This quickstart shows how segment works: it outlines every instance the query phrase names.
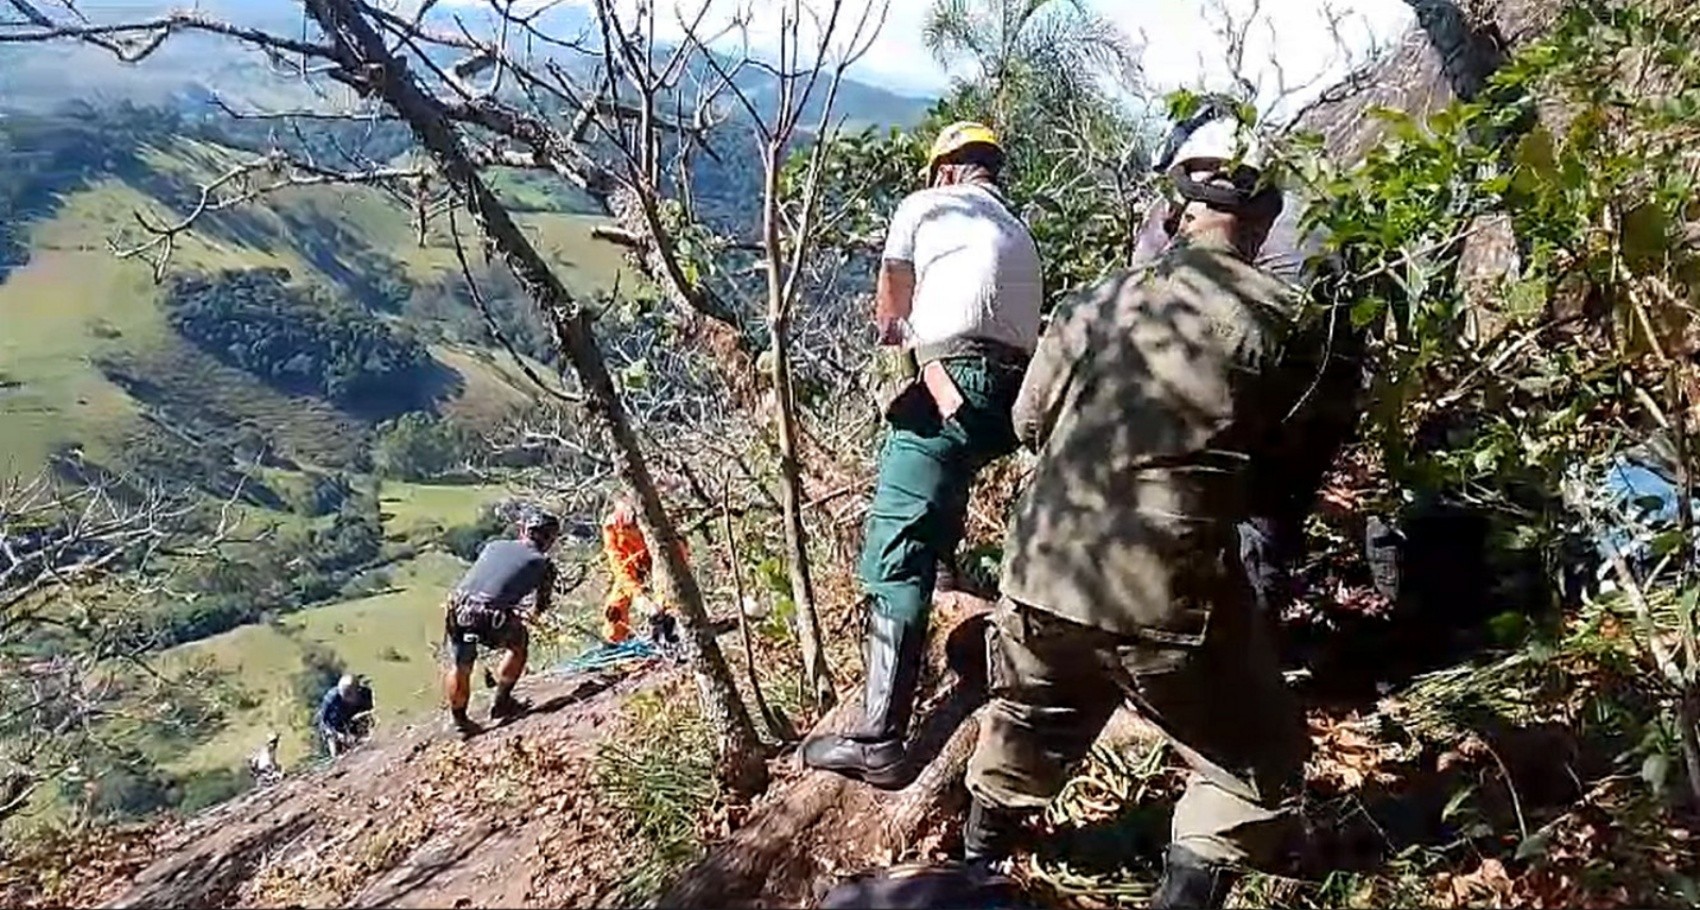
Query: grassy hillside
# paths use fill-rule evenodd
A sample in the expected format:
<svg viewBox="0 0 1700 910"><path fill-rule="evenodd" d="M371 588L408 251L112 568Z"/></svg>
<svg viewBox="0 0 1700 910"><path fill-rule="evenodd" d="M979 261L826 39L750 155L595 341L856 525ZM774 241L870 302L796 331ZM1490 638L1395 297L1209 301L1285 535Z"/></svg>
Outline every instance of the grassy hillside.
<svg viewBox="0 0 1700 910"><path fill-rule="evenodd" d="M161 662L172 670L200 661L233 689L232 707L222 731L165 765L175 772L203 771L239 764L273 729L286 735L282 753L285 764L292 764L312 754L307 722L309 709L295 688L295 676L303 671L310 646L315 643L327 647L341 664L372 678L382 723L398 723L436 704L434 648L441 635L441 604L444 593L466 566L449 554L429 553L390 569L392 592L308 610L266 625L249 626L168 651Z"/></svg>
<svg viewBox="0 0 1700 910"><path fill-rule="evenodd" d="M307 701L329 669L345 667L373 678L385 724L403 722L436 705L441 598L466 566L433 544L448 530L475 524L484 506L507 495L501 487L381 483L382 559L405 558L360 574L380 545L327 569L311 561L334 547L357 547L358 535L335 537L339 494L321 502L320 491L375 486L367 472L381 420L395 415L363 400L280 382L220 343L186 335L178 278L282 268L301 314L348 312L366 327L405 336L430 366L428 394L408 399L476 433L534 403L540 395L507 353L486 346L479 320L454 293L460 273L449 239L433 231L421 245L404 206L379 189L305 187L210 216L176 243L164 283L142 259L119 259L111 249L142 241L136 214L160 224L179 219L204 184L247 154L148 123L134 110L116 125L92 116L0 125L0 475L28 475L70 459L223 494L245 473L242 530L258 540L226 553L230 573L250 580L213 590L220 565L196 566L184 597L164 599L139 619L174 631L161 641L190 641L161 654L165 669L209 668L223 716L189 736L136 742L151 763L183 785L182 806L227 792L245 778L231 773L272 728L284 733L287 763L307 755ZM518 220L574 291L589 297L614 285L623 268L617 251L590 236L596 220L566 211L537 187L517 186L528 204ZM290 599L308 577L325 581L314 593ZM260 310L248 326L268 325L274 311ZM268 455L257 471L251 461L261 449ZM340 335L311 340L335 345Z"/></svg>
<svg viewBox="0 0 1700 910"><path fill-rule="evenodd" d="M265 428L286 456L310 463L344 463L362 428L323 403L282 394L194 349L168 327L150 268L140 261L115 258L108 242L134 242L136 211L165 221L173 210L159 199L162 188L191 186L226 167L236 153L203 142L185 139L143 151L144 174L100 179L60 196L51 215L28 225L28 260L0 284L0 316L8 326L0 341L0 461L9 472L27 473L41 466L50 454L75 448L103 465L124 466L139 437L160 437L174 428L203 433L247 423ZM312 188L288 192L215 218L179 243L170 264L173 273L276 267L344 299L369 300L374 272L392 271L411 284L439 280L454 268L452 250L440 235L419 246L402 207L377 190ZM442 409L462 419L491 414L533 398L512 364L467 346L439 343L432 353L460 379ZM620 269L618 255L589 237L593 221L583 216L530 211L522 221L577 291L590 293L612 285Z"/></svg>
<svg viewBox="0 0 1700 910"><path fill-rule="evenodd" d="M473 523L484 506L504 497L505 489L495 485L437 485L405 483L386 481L381 488L380 502L386 535L415 539L430 537L444 529Z"/></svg>
<svg viewBox="0 0 1700 910"><path fill-rule="evenodd" d="M164 652L161 665L172 671L196 665L210 670L213 679L227 690L225 719L216 733L187 749L161 752L160 767L181 776L239 767L271 730L282 734L281 757L287 767L317 755L309 724L311 709L305 697L321 690L302 692L300 680L313 654L332 656L337 666L369 677L376 697L379 723L391 727L433 720L441 704L439 647L442 634L442 603L446 592L459 578L467 564L448 553L433 551L383 569L390 586L383 593L305 610L264 625L248 626ZM584 649L590 642L570 634L563 638L537 637L533 645L533 667L544 668ZM593 616L584 603L558 603L557 610L572 621L589 624ZM407 491L408 498L459 497L461 492L417 487ZM395 519L399 532L406 514Z"/></svg>

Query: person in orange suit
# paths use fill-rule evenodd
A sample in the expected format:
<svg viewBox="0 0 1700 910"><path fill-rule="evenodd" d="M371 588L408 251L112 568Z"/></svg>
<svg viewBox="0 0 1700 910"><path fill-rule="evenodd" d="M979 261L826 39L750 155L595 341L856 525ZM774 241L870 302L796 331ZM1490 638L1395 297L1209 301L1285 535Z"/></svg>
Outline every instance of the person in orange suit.
<svg viewBox="0 0 1700 910"><path fill-rule="evenodd" d="M633 632L631 612L634 604L640 601L651 604L651 627L670 630L673 625L664 607L650 598L648 588L651 576L652 560L646 541L636 519L635 508L628 498L617 500L602 525L603 546L611 577L605 604L604 638L611 643L620 643L630 638ZM688 560L688 547L680 540L680 553ZM665 637L676 642L676 633L668 632Z"/></svg>
<svg viewBox="0 0 1700 910"><path fill-rule="evenodd" d="M611 643L623 642L631 636L631 608L634 600L642 596L650 574L652 563L645 539L635 517L635 512L629 500L620 499L602 523L603 546L611 577L605 604L604 638Z"/></svg>

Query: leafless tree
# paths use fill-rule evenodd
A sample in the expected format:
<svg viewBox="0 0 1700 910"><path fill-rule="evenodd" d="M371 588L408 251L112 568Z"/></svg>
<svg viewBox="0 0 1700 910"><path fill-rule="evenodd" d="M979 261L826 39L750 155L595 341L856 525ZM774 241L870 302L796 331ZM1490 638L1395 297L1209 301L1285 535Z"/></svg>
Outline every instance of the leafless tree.
<svg viewBox="0 0 1700 910"><path fill-rule="evenodd" d="M804 498L792 352L793 328L820 231L820 219L832 216L819 210L822 167L842 124L834 120L837 97L846 71L868 52L884 21L886 3L869 3L854 15L842 0L786 0L778 4L778 60L756 66L777 100L768 110L740 79L737 69L723 64L699 24L686 24L687 44L696 47L716 77L714 92L732 98L745 115L763 174L759 250L770 350L764 359L773 395L772 419L778 443L780 496L792 596L798 608L798 626L806 679L818 704L829 707L837 699L823 646L802 510ZM785 168L805 129L809 145L798 187L784 186ZM734 22L743 42L741 60L751 62L748 29L755 10L746 4ZM812 125L805 123L812 105L817 108Z"/></svg>
<svg viewBox="0 0 1700 910"><path fill-rule="evenodd" d="M1311 56L1304 66L1295 66L1293 60L1280 57L1274 50L1281 25L1275 18L1277 9L1261 0L1207 0L1205 15L1212 27L1227 85L1207 86L1255 107L1260 125L1269 133L1279 133L1297 121L1314 101L1312 96L1335 99L1362 89L1378 64L1386 57L1387 45L1374 35L1349 35L1353 25L1363 26L1361 18L1332 3L1324 3L1318 14L1328 37L1326 53ZM1255 39L1264 39L1270 51L1260 60L1254 55ZM1303 99L1306 106L1296 106Z"/></svg>
<svg viewBox="0 0 1700 910"><path fill-rule="evenodd" d="M50 472L28 479L12 477L0 482L0 705L0 822L24 812L42 789L74 778L108 723L121 717L139 723L170 709L176 697L135 697L139 687L168 687L171 682L150 666L147 656L152 645L135 608L165 592L174 571L212 556L235 525L230 502L211 519L192 498L112 479L83 483L61 481Z"/></svg>

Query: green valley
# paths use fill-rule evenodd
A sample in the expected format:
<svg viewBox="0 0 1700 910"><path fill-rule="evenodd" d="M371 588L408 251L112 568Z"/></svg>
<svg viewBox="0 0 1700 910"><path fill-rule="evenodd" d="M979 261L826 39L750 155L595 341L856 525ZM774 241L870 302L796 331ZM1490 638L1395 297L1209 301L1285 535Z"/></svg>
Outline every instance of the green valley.
<svg viewBox="0 0 1700 910"><path fill-rule="evenodd" d="M503 422L534 405L541 393L462 297L464 280L450 239L439 226L419 237L406 200L376 187L290 187L208 215L177 237L158 275L149 255L119 256L151 238L139 224L173 224L194 207L198 189L256 153L225 145L168 112L124 107L0 118L0 471L10 479L49 473L65 484L116 483L120 489L190 489L209 506L233 502L242 539L140 604L133 634L160 647L160 671L202 689L199 719L125 735L110 771L133 778L103 811L125 813L163 804L193 808L247 786L243 759L274 729L283 734L286 765L309 758L309 703L344 669L370 677L386 724L403 724L438 701L435 655L444 593L464 569L467 549L501 528L489 511L511 493L458 469ZM618 250L591 237L598 218L524 181L506 181L524 228L577 292L590 298L615 286L624 271ZM549 353L518 314L500 311L528 355ZM421 456L416 439L397 442L402 425L448 449ZM474 249L470 254L482 281L502 281ZM552 367L529 359L534 375L552 377ZM44 790L37 801L74 797Z"/></svg>
<svg viewBox="0 0 1700 910"><path fill-rule="evenodd" d="M84 458L120 469L139 436L151 443L204 412L220 426L263 425L287 457L341 463L350 456L329 443L358 438L364 430L315 400L281 394L255 379L215 363L170 329L161 305L164 291L141 259L118 260L108 244L134 242L136 212L162 223L174 220L173 211L146 185L159 178L183 185L209 178L237 152L188 139L144 151L145 179L106 177L57 195L49 216L26 224L27 256L0 285L0 316L8 326L0 342L0 430L10 471L22 473L44 466L52 454L76 450ZM180 239L168 265L172 275L263 268L285 268L297 282L356 305L369 302L374 292L366 285L376 262L402 282L436 282L456 267L447 239L430 236L422 248L411 234L405 207L376 190L301 188L210 218L200 229ZM534 395L517 371L427 322L411 326L439 343L432 353L476 404L466 408L456 394L439 403L442 411L472 420ZM586 293L611 286L619 272L618 256L589 237L594 218L571 213L533 212L525 216L526 226ZM403 311L388 318L406 324L410 316Z"/></svg>

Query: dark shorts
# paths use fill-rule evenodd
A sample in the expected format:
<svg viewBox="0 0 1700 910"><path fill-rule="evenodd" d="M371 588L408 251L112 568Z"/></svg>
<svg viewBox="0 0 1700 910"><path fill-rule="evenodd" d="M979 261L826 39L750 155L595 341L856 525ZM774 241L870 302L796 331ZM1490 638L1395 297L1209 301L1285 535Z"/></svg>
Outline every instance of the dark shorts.
<svg viewBox="0 0 1700 910"><path fill-rule="evenodd" d="M524 622L513 609L496 608L459 598L451 598L445 608L445 628L444 655L457 667L469 667L476 662L479 647L500 650L518 650L528 646L529 636Z"/></svg>

